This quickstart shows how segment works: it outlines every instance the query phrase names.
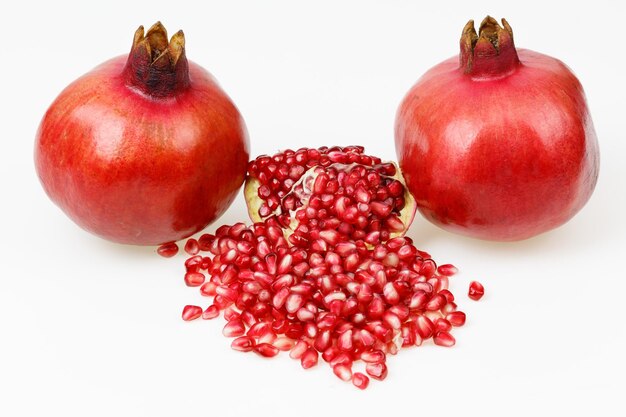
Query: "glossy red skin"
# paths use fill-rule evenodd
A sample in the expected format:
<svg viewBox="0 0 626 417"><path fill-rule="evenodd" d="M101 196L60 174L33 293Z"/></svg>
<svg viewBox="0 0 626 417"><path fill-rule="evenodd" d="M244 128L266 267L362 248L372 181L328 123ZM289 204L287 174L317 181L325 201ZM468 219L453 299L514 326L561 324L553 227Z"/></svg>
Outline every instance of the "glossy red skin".
<svg viewBox="0 0 626 417"><path fill-rule="evenodd" d="M469 236L488 240L511 241L528 238L562 225L578 212L590 198L598 177L599 155L597 140L581 84L569 69L559 60L529 50L517 49L521 63L511 73L497 79L474 79L459 69L459 58L451 58L429 70L408 93L399 107L395 126L396 148L401 169L423 215L432 222L447 230Z"/></svg>
<svg viewBox="0 0 626 417"><path fill-rule="evenodd" d="M155 245L184 238L202 229L222 214L231 203L244 180L249 154L248 136L244 122L237 109L210 74L193 62L189 62L190 87L169 98L152 98L127 86L122 73L128 56L120 56L104 63L71 84L57 97L43 118L37 134L35 148L35 164L41 183L52 200L71 218L84 229L111 241L140 245Z"/></svg>

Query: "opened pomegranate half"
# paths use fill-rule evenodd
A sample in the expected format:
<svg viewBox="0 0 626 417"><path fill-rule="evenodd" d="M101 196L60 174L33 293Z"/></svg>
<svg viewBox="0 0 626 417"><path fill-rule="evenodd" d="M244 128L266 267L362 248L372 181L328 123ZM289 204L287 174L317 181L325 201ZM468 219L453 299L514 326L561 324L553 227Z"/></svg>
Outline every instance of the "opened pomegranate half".
<svg viewBox="0 0 626 417"><path fill-rule="evenodd" d="M330 238L333 243L348 240L362 240L370 246L404 234L413 220L416 208L414 199L405 186L401 172L393 162L384 163L377 157L365 155L361 146L327 148L289 150L270 156L263 155L250 163L245 188L245 195L250 217L255 222L276 216L278 223L287 230L290 243L297 246L308 246L319 238L319 233Z"/></svg>

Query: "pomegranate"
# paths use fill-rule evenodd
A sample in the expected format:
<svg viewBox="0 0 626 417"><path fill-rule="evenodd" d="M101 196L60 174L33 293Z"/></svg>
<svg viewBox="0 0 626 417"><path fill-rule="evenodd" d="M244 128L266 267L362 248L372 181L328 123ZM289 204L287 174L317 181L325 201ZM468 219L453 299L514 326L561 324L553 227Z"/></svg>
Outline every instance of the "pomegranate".
<svg viewBox="0 0 626 417"><path fill-rule="evenodd" d="M35 149L35 165L41 182L49 197L72 219L83 228L109 240L128 244L151 245L174 241L188 236L207 226L229 206L244 179L249 156L246 127L237 109L210 74L186 58L184 33L180 30L168 41L166 29L157 22L145 35L142 26L136 31L130 54L107 61L71 84L60 94L47 111L37 133ZM173 255L177 249L170 245L164 252Z"/></svg>
<svg viewBox="0 0 626 417"><path fill-rule="evenodd" d="M448 290L449 278L457 273L457 268L450 264L436 265L428 253L418 250L410 238L402 236L409 226L415 210L413 200L403 184L401 175L393 164L382 163L378 158L365 155L362 147L324 148L282 152L272 156L261 156L249 164L249 177L245 188L251 217L257 220L251 227L242 223L220 226L215 233L188 240L185 245L194 247L185 263L185 284L191 287L199 287L201 295L212 298L212 304L203 312L197 308L184 307L184 320L216 318L222 312L227 322L222 335L235 338L230 347L239 352L254 352L265 357L274 357L284 350L306 370L318 365L320 355L341 381L351 381L356 388L365 389L371 379L382 380L387 376L386 356L396 354L400 348L420 345L431 338L434 344L448 347L455 344L451 329L465 324L465 314L457 309L453 294ZM367 375L352 368L361 366ZM207 257L198 252L210 252Z"/></svg>
<svg viewBox="0 0 626 417"><path fill-rule="evenodd" d="M496 20L488 16L481 24L477 35L472 20L464 28L460 43L460 57L449 59L430 69L410 90L398 109L395 127L396 148L400 166L421 213L432 222L449 231L487 240L512 241L528 238L562 225L578 212L590 198L597 180L599 165L598 143L581 84L568 67L559 60L533 51L515 48L511 26L502 18L502 28Z"/></svg>

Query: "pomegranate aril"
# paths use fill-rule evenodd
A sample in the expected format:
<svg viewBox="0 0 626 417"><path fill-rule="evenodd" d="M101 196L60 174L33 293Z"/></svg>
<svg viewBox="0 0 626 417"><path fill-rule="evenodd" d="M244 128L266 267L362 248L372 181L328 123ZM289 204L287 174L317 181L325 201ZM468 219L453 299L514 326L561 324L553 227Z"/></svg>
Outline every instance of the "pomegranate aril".
<svg viewBox="0 0 626 417"><path fill-rule="evenodd" d="M368 363L376 363L385 362L386 356L384 352L380 350L371 350L367 351L363 351L360 356L361 360Z"/></svg>
<svg viewBox="0 0 626 417"><path fill-rule="evenodd" d="M450 276L454 275L459 272L458 271L458 270L454 265L450 264L442 264L444 265L440 265L437 269L437 272L441 275Z"/></svg>
<svg viewBox="0 0 626 417"><path fill-rule="evenodd" d="M446 319L450 322L452 326L459 327L464 325L466 320L466 315L464 312L460 311L455 311L451 312L446 315Z"/></svg>
<svg viewBox="0 0 626 417"><path fill-rule="evenodd" d="M274 357L280 352L278 348L277 348L271 344L267 343L261 343L256 345L255 345L253 349L255 353L259 354L260 356L267 357Z"/></svg>
<svg viewBox="0 0 626 417"><path fill-rule="evenodd" d="M454 346L455 342L454 338L451 334L446 331L442 331L438 332L434 335L433 340L435 344L440 346L449 347Z"/></svg>
<svg viewBox="0 0 626 417"><path fill-rule="evenodd" d="M445 296L440 294L437 294L434 296L426 303L425 308L428 311L436 311L441 309L447 302Z"/></svg>
<svg viewBox="0 0 626 417"><path fill-rule="evenodd" d="M368 387L369 383L369 378L365 375L364 374L359 372L355 372L352 377L352 382L354 386L362 390L366 389Z"/></svg>
<svg viewBox="0 0 626 417"><path fill-rule="evenodd" d="M187 286L191 287L195 287L200 286L204 283L205 279L205 277L203 273L199 272L187 272L185 275L185 282Z"/></svg>
<svg viewBox="0 0 626 417"><path fill-rule="evenodd" d="M209 320L218 317L220 313L220 311L218 307L214 305L209 305L202 313L201 317L205 320Z"/></svg>
<svg viewBox="0 0 626 417"><path fill-rule="evenodd" d="M437 318L434 322L435 328L435 332L439 332L443 331L448 332L452 329L452 325L447 319L443 318Z"/></svg>
<svg viewBox="0 0 626 417"><path fill-rule="evenodd" d="M184 247L185 252L186 252L190 255L197 255L199 252L200 248L197 240L193 238L189 238L186 243Z"/></svg>
<svg viewBox="0 0 626 417"><path fill-rule="evenodd" d="M201 307L193 305L187 305L183 308L182 315L182 319L186 321L189 321L194 320L200 317L201 317L202 313L203 312Z"/></svg>
<svg viewBox="0 0 626 417"><path fill-rule="evenodd" d="M370 377L380 381L384 380L387 376L388 372L386 364L383 361L378 363L366 363L366 372Z"/></svg>
<svg viewBox="0 0 626 417"><path fill-rule="evenodd" d="M162 245L158 247L157 252L160 256L167 258L173 257L174 256L178 253L179 249L178 245L174 242L170 242Z"/></svg>
<svg viewBox="0 0 626 417"><path fill-rule="evenodd" d="M470 284L468 294L469 298L470 298L477 301L481 299L484 294L484 288L482 284L477 281L472 281Z"/></svg>
<svg viewBox="0 0 626 417"><path fill-rule="evenodd" d="M294 347L295 343L296 342L292 339L287 337L277 337L272 343L273 345L281 351L289 351Z"/></svg>
<svg viewBox="0 0 626 417"><path fill-rule="evenodd" d="M351 367L342 364L338 364L338 365L333 366L333 371L336 376L340 379L347 382L351 380L352 378L352 372Z"/></svg>
<svg viewBox="0 0 626 417"><path fill-rule="evenodd" d="M302 355L300 359L301 359L301 365L304 369L308 369L316 365L317 365L319 356L318 351L312 348L308 348Z"/></svg>
<svg viewBox="0 0 626 417"><path fill-rule="evenodd" d="M253 350L255 343L254 339L248 336L241 336L233 340L230 347L234 350L242 352L249 352Z"/></svg>
<svg viewBox="0 0 626 417"><path fill-rule="evenodd" d="M236 337L244 335L245 331L245 326L240 319L235 319L227 322L222 331L223 335L227 337Z"/></svg>

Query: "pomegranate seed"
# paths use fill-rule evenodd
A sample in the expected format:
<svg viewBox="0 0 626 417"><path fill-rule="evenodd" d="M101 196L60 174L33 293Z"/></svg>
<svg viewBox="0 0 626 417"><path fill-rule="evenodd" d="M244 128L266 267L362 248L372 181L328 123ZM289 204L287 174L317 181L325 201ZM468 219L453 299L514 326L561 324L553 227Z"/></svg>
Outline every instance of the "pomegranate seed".
<svg viewBox="0 0 626 417"><path fill-rule="evenodd" d="M442 331L438 332L434 335L433 340L435 344L440 346L449 347L454 346L455 342L454 338L451 334L446 331Z"/></svg>
<svg viewBox="0 0 626 417"><path fill-rule="evenodd" d="M479 300L483 297L484 293L484 288L482 284L476 281L472 281L470 284L468 295L471 299L478 301Z"/></svg>
<svg viewBox="0 0 626 417"><path fill-rule="evenodd" d="M366 363L366 373L371 377L375 379L380 381L384 380L387 376L388 372L387 367L384 362L378 363Z"/></svg>
<svg viewBox="0 0 626 417"><path fill-rule="evenodd" d="M289 351L294 347L295 343L296 342L292 339L287 337L279 337L274 340L272 344L281 351Z"/></svg>
<svg viewBox="0 0 626 417"><path fill-rule="evenodd" d="M340 379L347 382L351 380L352 378L352 371L350 367L342 364L338 364L333 367L333 371L336 376Z"/></svg>
<svg viewBox="0 0 626 417"><path fill-rule="evenodd" d="M440 294L437 294L434 296L426 303L425 308L428 311L433 311L440 310L447 302L446 297Z"/></svg>
<svg viewBox="0 0 626 417"><path fill-rule="evenodd" d="M299 294L295 293L291 293L286 299L285 303L285 307L287 311L287 312L292 314L297 312L303 305L305 301L303 296Z"/></svg>
<svg viewBox="0 0 626 417"><path fill-rule="evenodd" d="M185 274L185 282L187 286L191 287L195 287L199 286L203 284L205 280L205 275L199 272L189 272Z"/></svg>
<svg viewBox="0 0 626 417"><path fill-rule="evenodd" d="M178 245L174 242L170 242L162 245L158 247L157 252L160 256L167 258L173 257L174 256L178 253L179 249Z"/></svg>
<svg viewBox="0 0 626 417"><path fill-rule="evenodd" d="M354 386L362 390L366 389L368 387L369 383L369 378L364 374L359 372L355 372L352 377L352 382Z"/></svg>
<svg viewBox="0 0 626 417"><path fill-rule="evenodd" d="M451 312L446 315L446 319L450 322L452 326L459 327L464 325L466 320L466 315L464 312L460 311L455 311Z"/></svg>
<svg viewBox="0 0 626 417"><path fill-rule="evenodd" d="M331 343L330 333L329 329L324 331L320 332L317 336L314 341L314 347L320 352L322 352L329 347Z"/></svg>
<svg viewBox="0 0 626 417"><path fill-rule="evenodd" d="M427 339L431 337L435 329L435 325L433 323L427 316L419 315L416 320L416 330L422 339Z"/></svg>
<svg viewBox="0 0 626 417"><path fill-rule="evenodd" d="M271 344L267 343L262 343L255 345L253 349L255 353L259 354L260 356L267 357L272 357L276 356L279 352L278 348L277 348Z"/></svg>
<svg viewBox="0 0 626 417"><path fill-rule="evenodd" d="M353 340L352 342L353 331L351 330L345 330L339 337L337 343L338 348L341 350L346 351L351 351L353 347Z"/></svg>
<svg viewBox="0 0 626 417"><path fill-rule="evenodd" d="M242 336L245 332L245 326L240 319L235 319L228 322L224 327L222 332L224 336L229 337L235 337Z"/></svg>
<svg viewBox="0 0 626 417"><path fill-rule="evenodd" d="M301 365L304 369L308 369L318 364L318 353L315 349L311 348L309 348L302 354L301 359Z"/></svg>
<svg viewBox="0 0 626 417"><path fill-rule="evenodd" d="M211 305L207 307L207 308L201 315L202 319L207 320L209 320L215 318L219 316L220 311L217 306L213 305Z"/></svg>
<svg viewBox="0 0 626 417"><path fill-rule="evenodd" d="M248 352L253 350L255 345L254 339L248 336L242 336L233 340L231 344L231 348L237 351L244 352Z"/></svg>
<svg viewBox="0 0 626 417"><path fill-rule="evenodd" d="M183 309L182 315L182 319L186 321L189 321L194 320L200 317L201 317L202 313L203 312L201 307L193 305L186 305Z"/></svg>
<svg viewBox="0 0 626 417"><path fill-rule="evenodd" d="M363 351L360 356L361 360L368 363L378 363L385 362L386 358L386 356L384 352L380 350L371 350L369 351Z"/></svg>
<svg viewBox="0 0 626 417"><path fill-rule="evenodd" d="M454 274L458 273L458 269L453 265L449 264L442 264L444 265L440 265L437 269L437 271L440 275L449 276L456 275Z"/></svg>
<svg viewBox="0 0 626 417"><path fill-rule="evenodd" d="M291 350L289 354L290 358L295 359L300 359L308 348L310 347L306 341L301 340L297 342Z"/></svg>
<svg viewBox="0 0 626 417"><path fill-rule="evenodd" d="M193 238L191 238L187 240L187 241L184 248L185 252L186 252L190 255L195 255L199 253L200 248L197 240Z"/></svg>
<svg viewBox="0 0 626 417"><path fill-rule="evenodd" d="M437 318L434 322L435 328L435 332L445 331L446 332L450 331L452 327L452 325L447 319L443 318Z"/></svg>

